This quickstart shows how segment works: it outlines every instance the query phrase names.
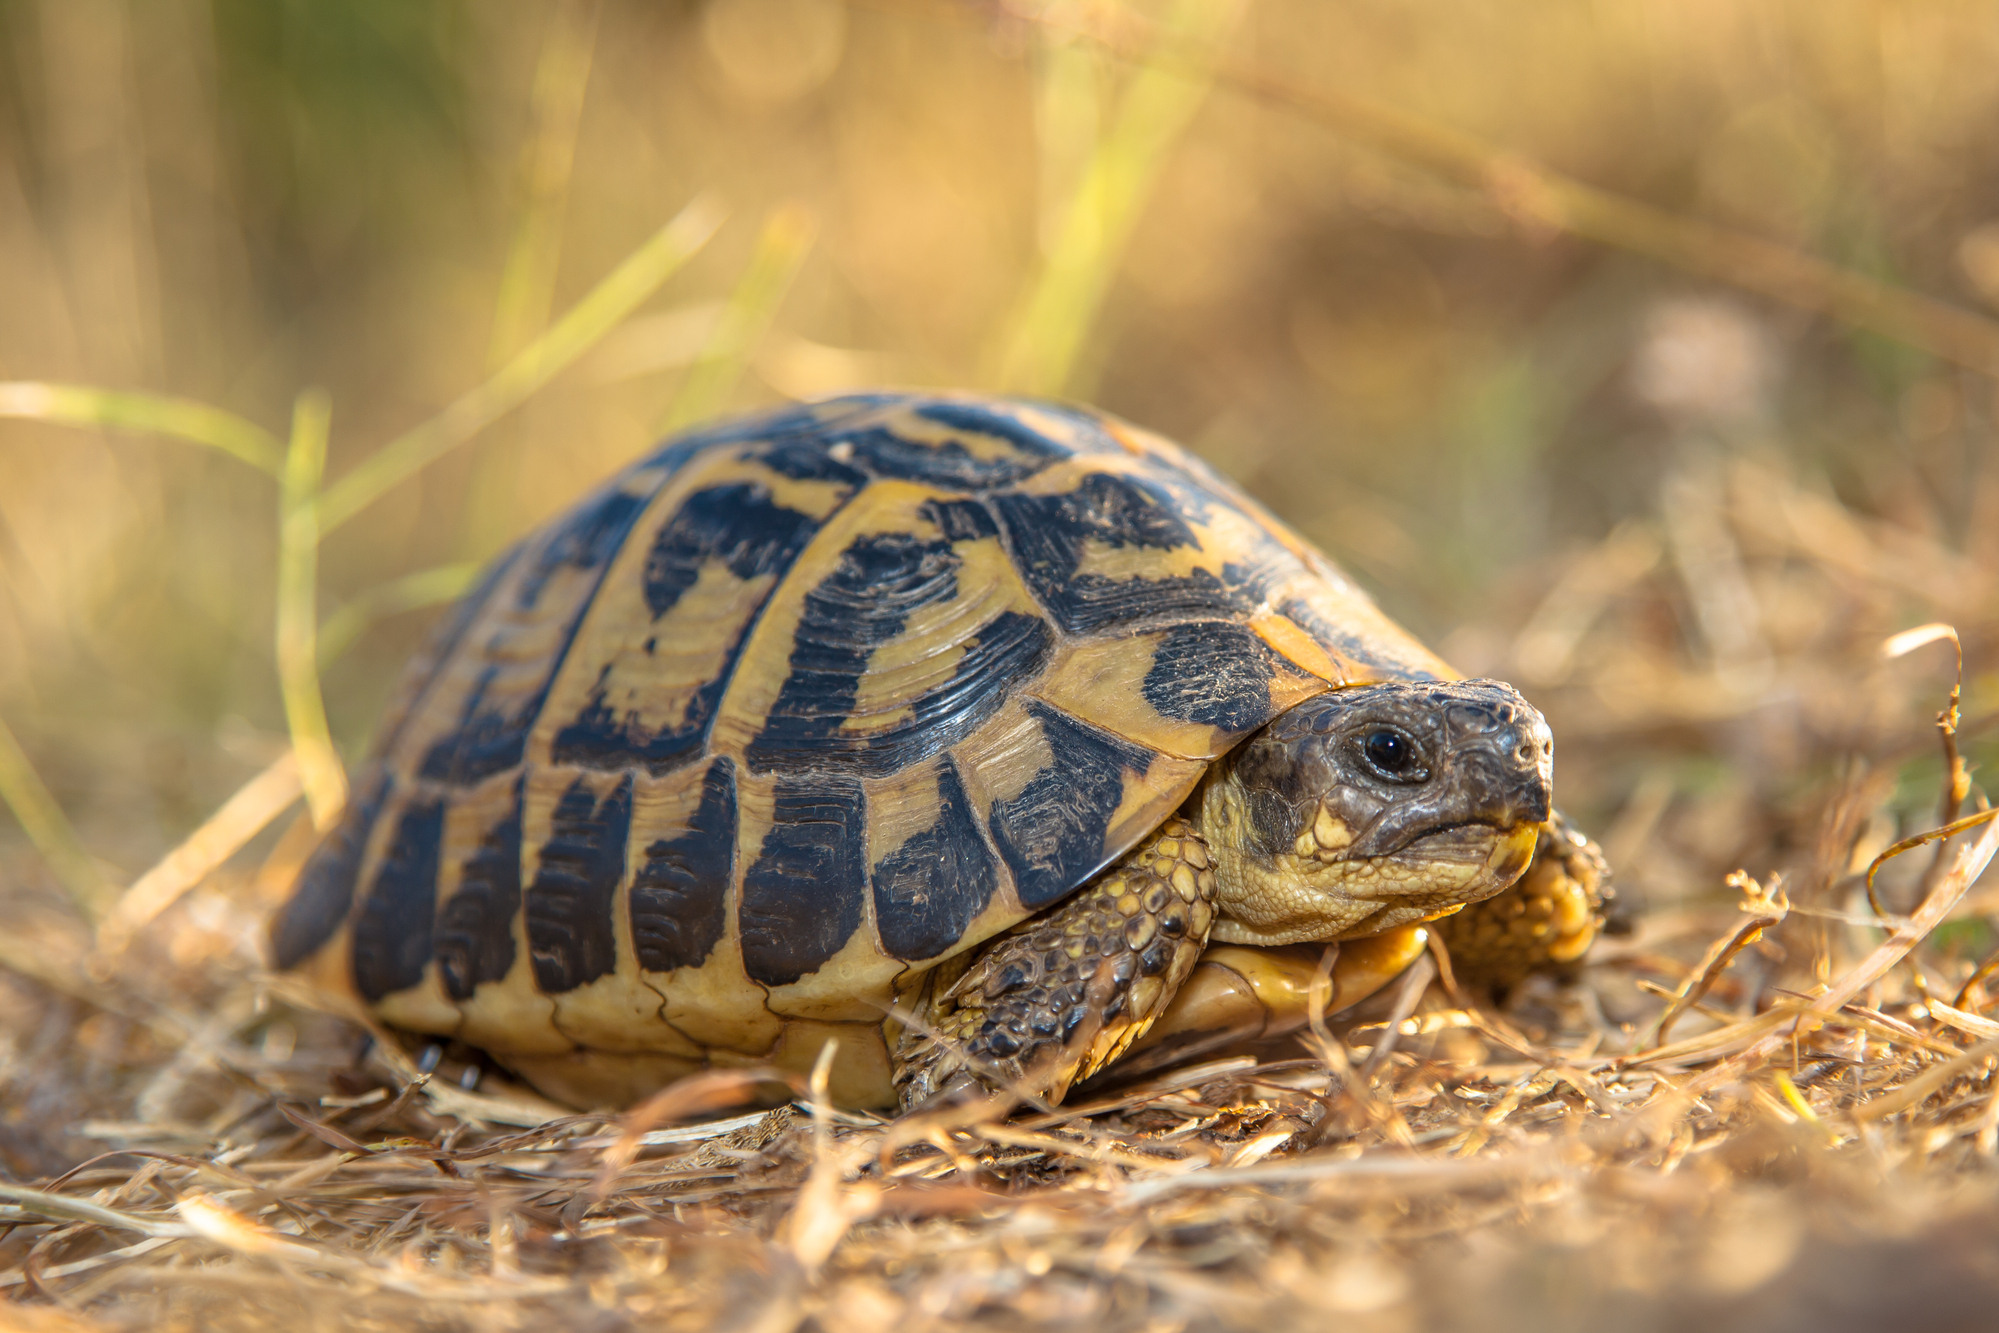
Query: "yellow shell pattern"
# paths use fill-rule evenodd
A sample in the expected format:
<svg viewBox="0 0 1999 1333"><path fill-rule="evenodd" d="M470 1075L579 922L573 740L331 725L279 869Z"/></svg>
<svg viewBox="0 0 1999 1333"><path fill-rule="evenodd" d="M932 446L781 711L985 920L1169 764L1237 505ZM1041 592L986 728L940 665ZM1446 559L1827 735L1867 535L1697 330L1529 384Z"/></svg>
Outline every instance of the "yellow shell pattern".
<svg viewBox="0 0 1999 1333"><path fill-rule="evenodd" d="M1378 611L1329 561L1207 468L1157 436L1073 407L968 397L873 394L790 408L681 437L629 469L500 560L413 666L355 801L309 863L272 936L278 965L308 967L403 1029L457 1037L521 1064L591 1052L654 1056L660 1078L702 1063L807 1062L827 1035L874 1033L900 984L1070 894L1172 814L1215 758L1297 701L1341 685L1454 674Z"/></svg>

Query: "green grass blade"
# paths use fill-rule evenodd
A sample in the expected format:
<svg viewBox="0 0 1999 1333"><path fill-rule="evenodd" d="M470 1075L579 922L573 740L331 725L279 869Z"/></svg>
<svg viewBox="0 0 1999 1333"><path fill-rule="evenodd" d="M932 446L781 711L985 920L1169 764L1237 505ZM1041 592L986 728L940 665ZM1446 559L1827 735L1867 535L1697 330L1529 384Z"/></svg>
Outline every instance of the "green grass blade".
<svg viewBox="0 0 1999 1333"><path fill-rule="evenodd" d="M522 150L519 171L520 209L499 286L488 367L498 368L547 323L562 244L563 219L584 100L589 85L600 6L599 0L561 0L550 14L534 78L531 101L533 127Z"/></svg>
<svg viewBox="0 0 1999 1333"><path fill-rule="evenodd" d="M524 401L594 345L644 301L705 244L722 222L722 208L711 196L703 195L690 204L489 380L459 398L437 416L390 442L325 491L317 508L321 535L337 529L369 504Z"/></svg>
<svg viewBox="0 0 1999 1333"><path fill-rule="evenodd" d="M56 800L42 781L4 720L0 720L0 795L27 837L55 874L61 886L84 913L92 917L109 904L113 892Z"/></svg>
<svg viewBox="0 0 1999 1333"><path fill-rule="evenodd" d="M324 392L310 389L297 398L281 488L277 604L276 653L285 712L302 783L316 828L326 829L346 801L347 790L344 769L331 741L317 669L316 567L320 532L315 501L323 472L330 421L330 404Z"/></svg>
<svg viewBox="0 0 1999 1333"><path fill-rule="evenodd" d="M1170 150L1202 104L1214 82L1212 71L1148 61L1132 75L1107 131L1092 154L1065 217L1000 342L998 379L1002 388L1049 396L1076 390L1076 365L1132 232ZM1179 0L1168 28L1173 46L1200 51L1213 50L1224 41L1242 14L1243 0Z"/></svg>
<svg viewBox="0 0 1999 1333"><path fill-rule="evenodd" d="M816 235L816 221L803 206L792 202L775 210L766 221L753 256L710 339L689 370L662 419L660 429L667 434L722 412L807 256Z"/></svg>
<svg viewBox="0 0 1999 1333"><path fill-rule="evenodd" d="M345 653L372 623L389 616L458 599L476 580L486 565L469 560L418 571L366 590L344 604L322 622L318 630L317 657L322 669Z"/></svg>
<svg viewBox="0 0 1999 1333"><path fill-rule="evenodd" d="M283 446L269 432L249 421L212 406L180 398L71 385L26 381L0 382L0 417L30 419L83 427L91 426L158 434L214 448L276 478L282 469Z"/></svg>

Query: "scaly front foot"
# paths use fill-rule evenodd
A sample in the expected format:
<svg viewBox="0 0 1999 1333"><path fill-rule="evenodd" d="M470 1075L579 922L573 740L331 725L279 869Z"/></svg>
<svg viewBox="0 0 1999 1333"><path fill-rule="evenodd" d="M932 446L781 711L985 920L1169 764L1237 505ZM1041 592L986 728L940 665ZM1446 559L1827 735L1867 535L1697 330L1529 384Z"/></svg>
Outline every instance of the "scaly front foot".
<svg viewBox="0 0 1999 1333"><path fill-rule="evenodd" d="M1206 845L1192 826L1176 818L1071 899L986 944L955 977L948 967L934 969L907 1002L923 1026L904 1029L895 1046L895 1083L905 1109L963 1088L985 1088L1058 1102L1073 1083L1119 1057L1163 1012L1199 958L1215 919L1214 884Z"/></svg>

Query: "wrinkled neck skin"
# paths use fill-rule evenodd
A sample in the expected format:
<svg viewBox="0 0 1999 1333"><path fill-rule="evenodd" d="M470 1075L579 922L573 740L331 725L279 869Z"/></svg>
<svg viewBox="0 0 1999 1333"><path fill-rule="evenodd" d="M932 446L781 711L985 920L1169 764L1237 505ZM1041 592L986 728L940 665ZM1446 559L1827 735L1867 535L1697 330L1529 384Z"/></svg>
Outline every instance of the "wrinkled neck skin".
<svg viewBox="0 0 1999 1333"><path fill-rule="evenodd" d="M1357 686L1309 700L1277 719L1216 766L1196 797L1198 822L1214 860L1220 918L1211 937L1218 942L1271 945L1352 938L1446 914L1506 889L1527 869L1539 825L1550 816L1552 744L1545 721L1512 687L1495 681Z"/></svg>

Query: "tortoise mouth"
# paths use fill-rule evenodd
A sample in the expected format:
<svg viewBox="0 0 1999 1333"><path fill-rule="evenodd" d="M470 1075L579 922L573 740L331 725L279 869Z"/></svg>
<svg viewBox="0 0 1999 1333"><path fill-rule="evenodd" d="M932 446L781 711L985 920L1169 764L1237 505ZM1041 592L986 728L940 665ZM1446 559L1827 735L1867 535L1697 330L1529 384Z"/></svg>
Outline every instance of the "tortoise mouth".
<svg viewBox="0 0 1999 1333"><path fill-rule="evenodd" d="M1445 861L1457 864L1487 860L1497 844L1514 838L1524 829L1535 829L1536 825L1528 821L1503 824L1473 819L1464 819L1428 826L1406 829L1385 848L1369 851L1370 859L1392 859L1404 861Z"/></svg>
<svg viewBox="0 0 1999 1333"><path fill-rule="evenodd" d="M1526 822L1503 826L1467 820L1413 832L1394 851L1368 859L1391 864L1419 876L1428 867L1444 873L1439 877L1462 887L1463 901L1474 901L1498 892L1514 883L1527 869L1538 839L1538 825Z"/></svg>

